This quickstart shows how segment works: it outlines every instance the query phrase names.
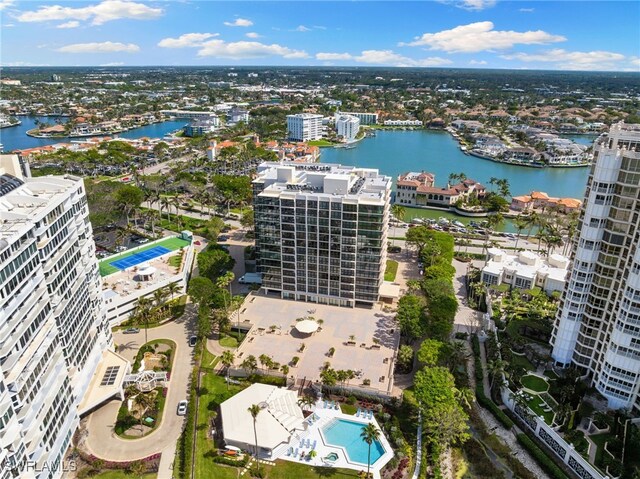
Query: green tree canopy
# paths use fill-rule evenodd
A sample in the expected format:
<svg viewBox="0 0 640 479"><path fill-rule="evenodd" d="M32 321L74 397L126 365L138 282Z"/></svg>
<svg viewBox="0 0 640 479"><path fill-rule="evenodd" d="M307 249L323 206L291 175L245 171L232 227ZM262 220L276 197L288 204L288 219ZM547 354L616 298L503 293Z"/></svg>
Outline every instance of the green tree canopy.
<svg viewBox="0 0 640 479"><path fill-rule="evenodd" d="M440 363L443 350L444 343L440 341L433 339L425 339L422 343L418 352L418 360L426 366L434 366Z"/></svg>

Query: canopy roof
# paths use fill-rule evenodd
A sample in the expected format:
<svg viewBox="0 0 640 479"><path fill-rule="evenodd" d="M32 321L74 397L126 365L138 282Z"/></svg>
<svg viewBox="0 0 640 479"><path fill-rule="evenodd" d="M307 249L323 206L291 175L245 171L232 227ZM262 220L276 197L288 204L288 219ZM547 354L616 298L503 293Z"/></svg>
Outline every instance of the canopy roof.
<svg viewBox="0 0 640 479"><path fill-rule="evenodd" d="M148 276L153 274L156 273L157 269L155 267L149 266L147 266L143 268L139 270L138 269L138 274L144 276Z"/></svg>
<svg viewBox="0 0 640 479"><path fill-rule="evenodd" d="M259 447L273 449L282 443L287 442L295 429L302 429L303 419L302 410L298 404L298 397L296 392L274 386L256 383L245 389L221 404L221 409L224 437L226 441L251 445L254 444L253 418L248 409L254 404L260 405L261 410L256 419L256 428Z"/></svg>
<svg viewBox="0 0 640 479"><path fill-rule="evenodd" d="M299 332L307 334L313 333L317 330L319 326L317 322L313 320L305 319L296 323L296 328Z"/></svg>

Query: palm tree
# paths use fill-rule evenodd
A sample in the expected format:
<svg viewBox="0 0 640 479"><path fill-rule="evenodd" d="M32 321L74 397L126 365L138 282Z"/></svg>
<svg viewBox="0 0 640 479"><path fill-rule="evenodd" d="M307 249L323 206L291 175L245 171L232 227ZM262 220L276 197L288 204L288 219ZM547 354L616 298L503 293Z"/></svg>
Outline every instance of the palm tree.
<svg viewBox="0 0 640 479"><path fill-rule="evenodd" d="M298 401L298 405L304 410L305 407L311 407L315 404L315 400L311 396L307 395L303 395Z"/></svg>
<svg viewBox="0 0 640 479"><path fill-rule="evenodd" d="M153 297L156 307L161 308L167 296L166 290L163 288L159 288L153 292Z"/></svg>
<svg viewBox="0 0 640 479"><path fill-rule="evenodd" d="M521 232L527 227L527 220L519 215L514 219L513 223L516 229L517 233L515 247L516 251L520 237Z"/></svg>
<svg viewBox="0 0 640 479"><path fill-rule="evenodd" d="M226 370L226 374L227 390L229 387L229 377L230 367L233 363L235 358L235 356L232 351L226 350L222 352L221 359L221 363L225 366Z"/></svg>
<svg viewBox="0 0 640 479"><path fill-rule="evenodd" d="M145 297L140 297L137 301L134 317L137 318L137 322L140 324L144 324L145 328L145 345L148 341L147 333L148 329L148 323L151 316L151 311L152 299Z"/></svg>
<svg viewBox="0 0 640 479"><path fill-rule="evenodd" d="M465 406L470 410L475 399L475 394L468 388L461 388L454 391L457 399L461 405Z"/></svg>
<svg viewBox="0 0 640 479"><path fill-rule="evenodd" d="M492 377L490 385L490 390L493 390L493 387L496 376L500 375L500 376L504 375L507 363L500 359L492 360L487 362L487 368Z"/></svg>
<svg viewBox="0 0 640 479"><path fill-rule="evenodd" d="M395 217L397 221L403 221L405 217L406 211L404 207L399 204L394 204L391 208L391 212L394 217ZM394 223L394 238L396 235L396 227ZM395 239L392 241L395 242Z"/></svg>
<svg viewBox="0 0 640 479"><path fill-rule="evenodd" d="M162 196L160 199L160 212L162 213L163 208L164 210L165 208L168 216L168 220L171 221L171 216L170 208L172 204L172 200L170 197L166 196Z"/></svg>
<svg viewBox="0 0 640 479"><path fill-rule="evenodd" d="M260 406L256 404L252 404L248 409L248 411L251 415L253 419L254 436L255 442L255 447L254 456L257 460L258 455L257 452L258 448L257 437L257 430L256 425L257 421L257 417L261 410Z"/></svg>
<svg viewBox="0 0 640 479"><path fill-rule="evenodd" d="M367 473L366 477L369 478L370 468L370 460L371 446L374 441L378 440L380 436L380 432L378 428L372 423L370 423L362 427L360 438L368 444L368 452Z"/></svg>
<svg viewBox="0 0 640 479"><path fill-rule="evenodd" d="M140 424L142 427L143 416L144 418L144 412L150 407L154 405L154 398L152 398L150 394L146 393L138 393L133 399L134 404L136 404L139 409L139 416Z"/></svg>
<svg viewBox="0 0 640 479"><path fill-rule="evenodd" d="M172 301L173 299L175 294L179 292L182 288L176 283L170 283L166 286L166 290L168 294L170 294Z"/></svg>

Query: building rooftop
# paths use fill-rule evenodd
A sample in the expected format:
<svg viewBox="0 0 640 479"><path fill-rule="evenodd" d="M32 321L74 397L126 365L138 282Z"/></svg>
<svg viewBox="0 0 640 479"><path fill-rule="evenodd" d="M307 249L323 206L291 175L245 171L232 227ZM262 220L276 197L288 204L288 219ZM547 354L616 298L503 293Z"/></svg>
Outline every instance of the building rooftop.
<svg viewBox="0 0 640 479"><path fill-rule="evenodd" d="M384 202L391 187L391 177L380 175L377 169L361 168L331 164L306 164L287 162L279 163L264 163L258 167L258 176L253 183L261 183L266 186L259 196L279 196L290 193L293 199L300 194L307 196L311 195L328 198L338 195L342 198L380 203Z"/></svg>
<svg viewBox="0 0 640 479"><path fill-rule="evenodd" d="M0 197L0 238L6 238L22 233L26 225L57 201L59 202L71 196L71 191L77 190L81 183L81 178L69 175L61 176L48 176L35 178L23 177L21 173L11 169L11 165L6 164L3 157L0 167L0 173L5 180L3 184L4 188Z"/></svg>

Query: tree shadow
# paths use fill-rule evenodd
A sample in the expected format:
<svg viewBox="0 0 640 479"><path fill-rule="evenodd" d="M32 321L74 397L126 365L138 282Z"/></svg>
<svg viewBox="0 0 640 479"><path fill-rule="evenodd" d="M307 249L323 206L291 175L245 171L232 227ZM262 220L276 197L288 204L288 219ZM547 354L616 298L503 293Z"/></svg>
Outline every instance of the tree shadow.
<svg viewBox="0 0 640 479"><path fill-rule="evenodd" d="M320 477L332 477L336 474L337 470L333 467L327 466L315 466L313 469L315 474L317 474L319 478Z"/></svg>

